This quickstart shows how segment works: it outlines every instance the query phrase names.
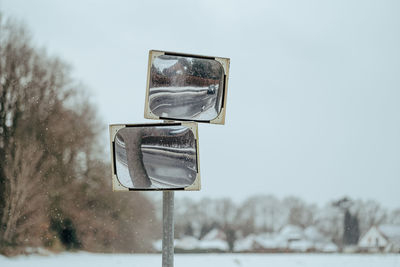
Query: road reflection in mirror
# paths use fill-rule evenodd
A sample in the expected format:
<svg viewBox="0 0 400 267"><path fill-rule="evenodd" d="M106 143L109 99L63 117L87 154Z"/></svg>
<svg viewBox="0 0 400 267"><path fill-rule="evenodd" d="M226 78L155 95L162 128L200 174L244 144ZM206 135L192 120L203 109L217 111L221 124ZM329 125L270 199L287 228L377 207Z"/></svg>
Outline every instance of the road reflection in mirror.
<svg viewBox="0 0 400 267"><path fill-rule="evenodd" d="M222 109L222 104L224 80L224 70L221 64L214 59L198 58L186 56L164 55L156 56L152 61L150 70L149 93L148 97L150 111L155 115L162 118L178 119L204 121L209 121L215 119Z"/></svg>
<svg viewBox="0 0 400 267"><path fill-rule="evenodd" d="M116 174L119 181L125 187L136 189L171 189L184 188L193 184L197 176L198 171L197 164L197 148L195 136L191 128L181 125L161 125L157 126L125 127L119 130L116 135L114 141Z"/></svg>

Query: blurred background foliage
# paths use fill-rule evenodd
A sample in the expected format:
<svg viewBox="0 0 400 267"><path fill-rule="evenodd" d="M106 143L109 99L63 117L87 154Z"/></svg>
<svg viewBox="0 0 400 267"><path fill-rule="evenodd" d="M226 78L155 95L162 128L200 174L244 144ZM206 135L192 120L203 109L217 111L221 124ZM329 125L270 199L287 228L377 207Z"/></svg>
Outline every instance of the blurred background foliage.
<svg viewBox="0 0 400 267"><path fill-rule="evenodd" d="M18 253L20 248L43 246L53 250L74 249L83 249L94 251L142 252L148 250L153 233L154 211L152 203L140 193L131 194L112 193L109 165L104 159L103 145L107 145L99 136L100 130L105 127L96 116L96 110L90 102L83 85L71 77L71 68L57 57L49 56L44 49L37 48L32 43L30 34L25 26L0 14L0 174L0 252L7 254Z"/></svg>

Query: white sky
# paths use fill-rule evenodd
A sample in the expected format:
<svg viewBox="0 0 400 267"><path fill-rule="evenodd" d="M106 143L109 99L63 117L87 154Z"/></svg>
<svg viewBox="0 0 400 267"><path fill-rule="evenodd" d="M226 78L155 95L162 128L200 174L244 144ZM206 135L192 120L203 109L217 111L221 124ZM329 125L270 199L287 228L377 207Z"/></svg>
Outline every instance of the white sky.
<svg viewBox="0 0 400 267"><path fill-rule="evenodd" d="M147 122L143 117L148 51L154 49L226 57L231 58L226 121L226 125L199 125L202 186L201 192L176 192L177 196L190 196L194 198L228 196L240 201L252 194L271 193L281 197L294 194L308 201L323 203L347 195L353 198L374 199L391 209L400 205L400 1L316 1L187 1L108 1L0 0L0 9L4 14L24 21L30 29L37 45L46 47L51 54L58 55L73 66L75 76L90 88L104 123L104 146L108 149L107 125L111 123L132 123Z"/></svg>

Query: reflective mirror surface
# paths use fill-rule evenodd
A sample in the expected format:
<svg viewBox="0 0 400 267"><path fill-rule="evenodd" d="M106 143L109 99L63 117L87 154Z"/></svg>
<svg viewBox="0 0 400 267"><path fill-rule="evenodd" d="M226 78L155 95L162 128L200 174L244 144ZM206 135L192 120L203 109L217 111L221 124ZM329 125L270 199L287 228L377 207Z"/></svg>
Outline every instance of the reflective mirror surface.
<svg viewBox="0 0 400 267"><path fill-rule="evenodd" d="M180 56L163 55L155 57L152 61L150 70L149 93L149 108L152 113L159 117L175 119L196 120L200 121L202 120L207 121L215 119L221 111L222 103L224 80L224 70L221 64L217 61L213 59L209 59Z"/></svg>
<svg viewBox="0 0 400 267"><path fill-rule="evenodd" d="M114 141L116 174L119 181L124 187L139 189L166 189L183 188L193 184L197 176L197 162L196 139L191 129L186 126L178 125L164 125L162 126L151 126L129 127L120 129L117 133Z"/></svg>

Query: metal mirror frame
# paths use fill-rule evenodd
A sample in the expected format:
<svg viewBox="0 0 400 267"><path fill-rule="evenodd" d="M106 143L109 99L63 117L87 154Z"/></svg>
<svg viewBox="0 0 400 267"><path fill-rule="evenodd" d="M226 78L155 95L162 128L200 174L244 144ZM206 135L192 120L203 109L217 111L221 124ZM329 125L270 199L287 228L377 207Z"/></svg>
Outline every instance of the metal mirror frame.
<svg viewBox="0 0 400 267"><path fill-rule="evenodd" d="M201 188L200 173L199 150L199 146L198 127L197 123L191 122L168 122L164 123L142 124L115 124L109 125L110 139L110 144L112 172L112 185L113 191L183 191L199 191ZM116 167L115 160L116 160L114 147L115 137L120 129L127 127L143 127L166 126L176 126L180 125L187 127L191 130L195 138L197 161L197 175L193 183L189 186L182 188L170 188L172 189L159 188L139 189L126 187L120 183L116 173Z"/></svg>
<svg viewBox="0 0 400 267"><path fill-rule="evenodd" d="M201 123L208 123L225 125L225 118L227 98L227 93L229 72L230 60L229 58L216 57L196 55L191 54L171 52L165 51L154 50L150 50L149 53L146 90L146 94L144 112L144 118L150 119L161 120L159 119L178 121L189 121L186 119L181 119L164 117L160 117L152 113L149 106L150 80L151 66L154 59L159 56L166 55L174 56L189 57L207 59L215 60L219 62L222 66L224 71L224 83L221 111L215 119L209 121L199 120L189 120Z"/></svg>

